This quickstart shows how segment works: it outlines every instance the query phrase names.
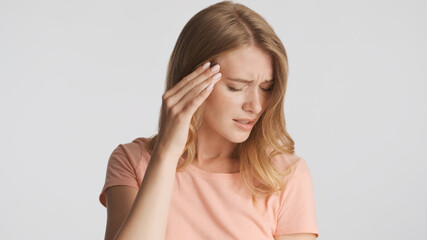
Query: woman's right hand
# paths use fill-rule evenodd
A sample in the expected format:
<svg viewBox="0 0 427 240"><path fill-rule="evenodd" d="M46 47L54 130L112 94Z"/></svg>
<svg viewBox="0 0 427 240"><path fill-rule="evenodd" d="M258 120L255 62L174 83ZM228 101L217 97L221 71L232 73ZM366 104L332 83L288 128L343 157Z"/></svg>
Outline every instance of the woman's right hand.
<svg viewBox="0 0 427 240"><path fill-rule="evenodd" d="M182 154L186 144L188 136L191 119L194 113L210 94L213 88L214 84L218 82L221 78L220 67L218 64L210 68L210 62L208 62L200 66L193 72L186 76L173 87L164 93L162 97L161 123L155 147L155 149L162 154L166 154L170 156L177 156L177 161Z"/></svg>

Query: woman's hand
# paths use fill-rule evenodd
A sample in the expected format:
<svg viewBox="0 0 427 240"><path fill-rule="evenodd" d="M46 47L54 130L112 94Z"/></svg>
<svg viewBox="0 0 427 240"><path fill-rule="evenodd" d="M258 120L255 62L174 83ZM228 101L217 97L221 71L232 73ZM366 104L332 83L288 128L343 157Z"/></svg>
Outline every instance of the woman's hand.
<svg viewBox="0 0 427 240"><path fill-rule="evenodd" d="M188 136L191 119L194 113L210 94L213 88L214 84L218 82L221 78L220 67L218 64L210 68L210 62L207 62L185 77L173 87L162 95L162 100L161 123L155 148L160 154L166 154L174 156L180 157L185 147Z"/></svg>

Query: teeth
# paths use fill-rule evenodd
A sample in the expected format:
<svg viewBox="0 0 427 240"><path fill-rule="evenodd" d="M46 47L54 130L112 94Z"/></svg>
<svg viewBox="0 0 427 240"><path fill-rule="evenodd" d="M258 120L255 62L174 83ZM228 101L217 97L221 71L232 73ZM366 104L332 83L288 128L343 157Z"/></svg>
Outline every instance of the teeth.
<svg viewBox="0 0 427 240"><path fill-rule="evenodd" d="M236 120L241 123L248 124L249 122L250 121L246 121Z"/></svg>

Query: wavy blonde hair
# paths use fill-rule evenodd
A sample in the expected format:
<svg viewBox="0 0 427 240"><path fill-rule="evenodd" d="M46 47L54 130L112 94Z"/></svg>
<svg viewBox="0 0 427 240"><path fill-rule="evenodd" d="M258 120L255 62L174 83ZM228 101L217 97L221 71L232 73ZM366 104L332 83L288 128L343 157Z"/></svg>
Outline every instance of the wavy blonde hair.
<svg viewBox="0 0 427 240"><path fill-rule="evenodd" d="M292 169L279 170L273 164L272 159L275 155L286 153L294 154L294 142L286 130L286 125L284 115L284 97L286 90L288 71L288 65L287 54L281 41L266 20L258 14L244 5L227 1L223 1L203 9L190 19L181 32L171 55L167 71L165 91L169 90L183 78L206 61L212 61L212 66L218 56L241 47L254 45L268 52L271 56L273 64L273 89L264 112L259 119L245 142L238 144L233 156L240 160L240 171L242 178L252 195L252 200L256 203L256 198L270 195L283 189L285 185L284 178ZM203 104L195 113L192 118L187 142L182 156L185 160L181 165L177 166L177 171L183 171L196 157L196 146L197 130L202 121ZM154 135L148 141L148 150L152 152L158 136ZM159 129L162 124L159 119Z"/></svg>

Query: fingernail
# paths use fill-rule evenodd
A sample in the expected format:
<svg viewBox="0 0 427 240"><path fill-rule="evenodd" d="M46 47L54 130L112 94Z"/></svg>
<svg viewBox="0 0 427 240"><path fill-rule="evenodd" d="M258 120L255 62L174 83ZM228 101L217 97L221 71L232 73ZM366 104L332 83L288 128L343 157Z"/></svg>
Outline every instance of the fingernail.
<svg viewBox="0 0 427 240"><path fill-rule="evenodd" d="M212 79L215 80L220 78L222 74L220 73L215 73L217 74L213 75Z"/></svg>
<svg viewBox="0 0 427 240"><path fill-rule="evenodd" d="M218 71L220 67L219 64L217 64L211 68L211 71L214 72Z"/></svg>
<svg viewBox="0 0 427 240"><path fill-rule="evenodd" d="M207 69L210 65L212 63L208 62L204 64L203 63L202 68L203 70Z"/></svg>
<svg viewBox="0 0 427 240"><path fill-rule="evenodd" d="M208 92L212 90L214 85L214 83L210 83L206 89L207 92L208 90Z"/></svg>

